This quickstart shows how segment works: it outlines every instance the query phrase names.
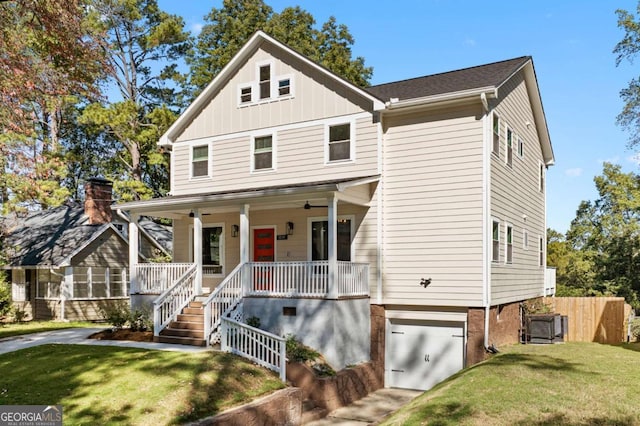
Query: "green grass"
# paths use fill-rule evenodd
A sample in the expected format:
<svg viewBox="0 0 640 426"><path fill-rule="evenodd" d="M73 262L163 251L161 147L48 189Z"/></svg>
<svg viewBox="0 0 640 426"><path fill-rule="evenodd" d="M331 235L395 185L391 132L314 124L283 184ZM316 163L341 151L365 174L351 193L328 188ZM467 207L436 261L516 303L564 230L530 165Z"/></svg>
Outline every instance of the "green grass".
<svg viewBox="0 0 640 426"><path fill-rule="evenodd" d="M513 345L489 360L466 369L417 398L384 422L384 425L590 425L640 425L640 393L637 389L640 378L640 344L631 344L612 346L589 343L568 343L556 345Z"/></svg>
<svg viewBox="0 0 640 426"><path fill-rule="evenodd" d="M10 337L18 335L28 334L55 330L80 327L84 328L99 327L105 325L88 322L81 322L43 321L27 321L29 322L9 323L0 323L0 338Z"/></svg>
<svg viewBox="0 0 640 426"><path fill-rule="evenodd" d="M156 425L175 424L205 417L283 387L277 375L230 354L210 352L188 353L158 351L119 347L72 345L45 345L0 355L0 405L27 404L63 405L64 425L95 424L151 424Z"/></svg>

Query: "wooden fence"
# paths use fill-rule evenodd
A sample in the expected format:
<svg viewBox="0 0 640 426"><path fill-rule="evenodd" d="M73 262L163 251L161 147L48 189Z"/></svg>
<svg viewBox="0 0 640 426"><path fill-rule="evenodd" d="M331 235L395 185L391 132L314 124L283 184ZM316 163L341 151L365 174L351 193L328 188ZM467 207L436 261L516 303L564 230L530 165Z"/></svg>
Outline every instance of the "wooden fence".
<svg viewBox="0 0 640 426"><path fill-rule="evenodd" d="M564 341L573 341L594 342L610 344L614 344L626 341L627 335L627 328L626 323L630 310L625 308L624 298L620 297L545 297L545 303L551 307L553 312L568 316L568 329Z"/></svg>

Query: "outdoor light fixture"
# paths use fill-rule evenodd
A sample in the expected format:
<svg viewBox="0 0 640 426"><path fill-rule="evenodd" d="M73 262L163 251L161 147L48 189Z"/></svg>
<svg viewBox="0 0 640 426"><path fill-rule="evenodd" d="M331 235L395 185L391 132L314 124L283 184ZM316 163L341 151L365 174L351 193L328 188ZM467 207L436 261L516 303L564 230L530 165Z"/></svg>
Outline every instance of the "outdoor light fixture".
<svg viewBox="0 0 640 426"><path fill-rule="evenodd" d="M231 236L235 238L236 237L238 237L239 231L239 226L235 224L231 226Z"/></svg>
<svg viewBox="0 0 640 426"><path fill-rule="evenodd" d="M195 213L192 211L190 211L189 216L190 218L194 218L195 217Z"/></svg>
<svg viewBox="0 0 640 426"><path fill-rule="evenodd" d="M293 235L294 225L294 223L292 222L287 222L286 225L286 231L287 235Z"/></svg>

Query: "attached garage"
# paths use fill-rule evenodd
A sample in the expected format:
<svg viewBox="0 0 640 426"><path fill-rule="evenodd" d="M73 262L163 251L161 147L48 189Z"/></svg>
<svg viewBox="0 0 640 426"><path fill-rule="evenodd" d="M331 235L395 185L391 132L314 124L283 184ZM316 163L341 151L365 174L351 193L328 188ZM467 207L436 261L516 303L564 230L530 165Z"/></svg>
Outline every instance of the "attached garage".
<svg viewBox="0 0 640 426"><path fill-rule="evenodd" d="M464 368L465 328L465 323L461 322L426 321L402 319L389 319L386 334L386 387L427 390Z"/></svg>

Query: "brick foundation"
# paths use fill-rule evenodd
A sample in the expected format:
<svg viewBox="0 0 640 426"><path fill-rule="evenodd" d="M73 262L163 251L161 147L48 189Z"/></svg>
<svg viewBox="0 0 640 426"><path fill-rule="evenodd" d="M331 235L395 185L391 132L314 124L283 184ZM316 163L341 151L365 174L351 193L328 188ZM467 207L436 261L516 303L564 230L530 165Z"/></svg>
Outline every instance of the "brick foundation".
<svg viewBox="0 0 640 426"><path fill-rule="evenodd" d="M382 388L384 384L385 366L385 327L386 323L385 316L385 310L383 306L377 305L371 305L370 317L371 321L371 328L370 335L371 339L370 348L370 355L371 363L378 381L381 385Z"/></svg>
<svg viewBox="0 0 640 426"><path fill-rule="evenodd" d="M486 358L486 352L484 349L484 308L468 308L467 329L467 339L466 362L467 367L482 361Z"/></svg>
<svg viewBox="0 0 640 426"><path fill-rule="evenodd" d="M508 304L490 307L489 318L489 344L498 347L509 344L514 344L519 342L520 322L520 301ZM487 356L484 346L484 342L485 308L469 308L468 313L467 348L467 352L466 365L469 366L484 360Z"/></svg>

